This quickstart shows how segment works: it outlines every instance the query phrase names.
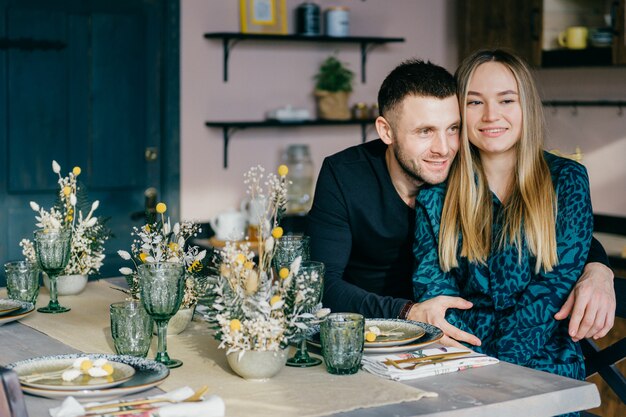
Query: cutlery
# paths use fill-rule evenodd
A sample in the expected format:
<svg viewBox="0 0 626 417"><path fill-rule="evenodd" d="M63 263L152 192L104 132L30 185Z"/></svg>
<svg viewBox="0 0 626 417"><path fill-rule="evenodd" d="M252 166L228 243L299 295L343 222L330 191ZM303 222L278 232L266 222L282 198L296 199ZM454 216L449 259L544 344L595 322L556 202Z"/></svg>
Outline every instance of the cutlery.
<svg viewBox="0 0 626 417"><path fill-rule="evenodd" d="M470 351L461 351L463 352L458 352L444 353L440 354L421 357L415 357L397 360L394 360L390 358L386 358L384 364L396 366L397 364L406 363L414 363L418 362L431 361L436 359L449 358L455 358L468 355L474 352Z"/></svg>
<svg viewBox="0 0 626 417"><path fill-rule="evenodd" d="M178 400L162 397L134 400L123 402L99 405L86 407L84 411L89 412L84 416L95 416L105 414L110 415L114 415L126 413L131 413L132 409L121 410L123 408L154 403L167 402L173 403L188 402L194 402L201 401L204 393L208 390L208 386L205 385L196 390L192 395L182 400ZM94 412L99 409L101 411ZM106 413L102 411L106 409Z"/></svg>

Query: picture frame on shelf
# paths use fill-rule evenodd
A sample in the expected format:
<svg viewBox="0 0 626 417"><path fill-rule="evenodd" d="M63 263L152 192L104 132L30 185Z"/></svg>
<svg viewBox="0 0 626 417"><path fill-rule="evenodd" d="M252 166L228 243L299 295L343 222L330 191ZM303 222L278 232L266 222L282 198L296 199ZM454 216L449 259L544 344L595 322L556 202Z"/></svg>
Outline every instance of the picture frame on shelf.
<svg viewBox="0 0 626 417"><path fill-rule="evenodd" d="M240 0L240 21L242 33L281 34L287 34L286 0Z"/></svg>

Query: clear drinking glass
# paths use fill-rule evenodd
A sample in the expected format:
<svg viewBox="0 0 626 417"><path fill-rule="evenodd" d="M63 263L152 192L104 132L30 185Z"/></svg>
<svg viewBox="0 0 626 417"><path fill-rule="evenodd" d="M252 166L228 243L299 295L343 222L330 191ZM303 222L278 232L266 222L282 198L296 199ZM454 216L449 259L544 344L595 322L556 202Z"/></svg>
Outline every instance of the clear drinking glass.
<svg viewBox="0 0 626 417"><path fill-rule="evenodd" d="M154 320L157 326L158 347L155 360L162 363L169 368L174 368L182 366L182 361L170 358L167 352L167 325L170 319L178 310L182 302L185 285L185 273L183 264L162 262L164 263L150 263L139 265L138 269L141 291L141 299L147 312Z"/></svg>
<svg viewBox="0 0 626 417"><path fill-rule="evenodd" d="M284 267L289 268L292 262L300 255L302 261L306 261L310 260L310 237L305 235L285 235L277 240L275 254L274 252L273 263L274 267L277 271Z"/></svg>
<svg viewBox="0 0 626 417"><path fill-rule="evenodd" d="M111 331L116 352L121 355L129 355L141 357L146 357L150 346L153 334L153 319L146 311L141 301L126 301L110 304L110 313Z"/></svg>
<svg viewBox="0 0 626 417"><path fill-rule="evenodd" d="M40 271L36 264L33 264L26 261L17 261L13 262L9 262L4 265L7 279L7 292L10 299L28 302L35 304L39 291L39 277Z"/></svg>
<svg viewBox="0 0 626 417"><path fill-rule="evenodd" d="M309 288L314 292L305 300L305 304L303 308L303 312L310 312L321 300L323 289L323 280L325 271L325 267L322 262L312 261L303 261L297 274L294 278L295 291L298 287ZM321 364L321 359L312 357L308 354L306 338L307 334L304 330L300 330L299 337L300 338L298 348L295 355L287 360L287 365L295 367L309 367Z"/></svg>
<svg viewBox="0 0 626 417"><path fill-rule="evenodd" d="M63 272L69 261L71 244L71 232L66 230L39 230L34 232L34 245L39 268L48 275L50 283L50 299L49 304L45 307L38 308L37 311L43 313L61 313L70 311L70 308L64 307L59 304L57 298L57 278Z"/></svg>
<svg viewBox="0 0 626 417"><path fill-rule="evenodd" d="M334 313L329 315L321 325L321 334L322 352L328 373L342 375L356 373L359 369L362 357L364 344L364 327L365 321L363 315L352 313Z"/></svg>

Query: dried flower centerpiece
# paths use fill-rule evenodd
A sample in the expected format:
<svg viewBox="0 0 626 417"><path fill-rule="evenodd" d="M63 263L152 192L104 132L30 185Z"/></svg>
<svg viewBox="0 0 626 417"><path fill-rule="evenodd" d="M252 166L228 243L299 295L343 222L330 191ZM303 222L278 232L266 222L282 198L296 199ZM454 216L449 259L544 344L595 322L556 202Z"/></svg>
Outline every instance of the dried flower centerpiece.
<svg viewBox="0 0 626 417"><path fill-rule="evenodd" d="M219 257L219 276L211 285L210 290L215 298L207 314L215 338L220 341L219 348L227 349L227 358L232 368L244 378L255 379L272 376L284 366L286 356L285 349L301 331L316 325L329 311L321 308L321 303L309 309L314 290L303 283L311 280L321 280L322 276L302 277L299 257L287 268L282 268L275 277L272 262L276 248L276 240L282 238L283 230L278 224L286 205L287 167L282 164L278 170L278 175L272 174L265 175L265 170L260 166L251 168L245 175L245 180L250 196L266 202L265 211L259 214L259 243L258 264L254 260L255 255L250 249L250 242L227 242ZM240 368L247 355L253 359L262 352L269 353L268 357L259 358L259 363L276 364L276 369L268 374L248 373ZM257 365L243 365L247 367L259 370Z"/></svg>
<svg viewBox="0 0 626 417"><path fill-rule="evenodd" d="M181 308L189 308L195 306L202 287L206 269L203 261L206 255L206 250L200 251L198 247L188 244L189 239L196 236L201 231L200 226L189 221L177 222L172 227L170 218L165 216L168 207L162 202L157 204L156 210L159 215L154 223L144 225L140 228L135 227L131 235L135 236L130 253L119 249L118 254L122 259L132 261L134 268L124 267L119 270L125 277L129 287L128 293L133 300L140 300L140 284L137 266L144 263L157 263L170 262L183 264L186 271L186 279L184 296Z"/></svg>
<svg viewBox="0 0 626 417"><path fill-rule="evenodd" d="M65 230L70 231L72 236L69 261L62 275L82 275L97 274L105 258L104 245L111 232L105 227L104 220L93 215L99 204L97 200L89 205L85 193L77 180L82 168L76 166L65 177L61 176L61 167L56 161L52 161L52 170L58 177L59 190L57 203L48 211L41 207L35 202L31 201L30 206L36 213L37 227L44 230L53 231ZM24 256L31 262L36 263L36 255L33 243L30 239L23 239L20 243Z"/></svg>

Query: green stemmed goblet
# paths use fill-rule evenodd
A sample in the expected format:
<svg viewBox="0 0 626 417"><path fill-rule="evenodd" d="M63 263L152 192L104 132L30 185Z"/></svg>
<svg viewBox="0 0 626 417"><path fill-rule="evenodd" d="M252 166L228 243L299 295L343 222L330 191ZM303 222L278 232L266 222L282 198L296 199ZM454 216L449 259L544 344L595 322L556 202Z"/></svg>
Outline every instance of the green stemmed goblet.
<svg viewBox="0 0 626 417"><path fill-rule="evenodd" d="M300 290L309 289L310 293L306 297L303 307L305 312L311 312L321 299L323 290L323 281L325 270L325 266L322 262L310 261L305 261L301 263L300 268L294 279L294 289L296 292ZM296 353L292 357L287 360L287 365L295 367L309 367L321 364L321 359L315 358L310 356L307 349L307 332L300 329L299 336L299 344Z"/></svg>
<svg viewBox="0 0 626 417"><path fill-rule="evenodd" d="M55 314L70 311L70 308L64 307L58 303L57 280L58 276L63 272L69 261L71 244L71 232L66 230L45 230L39 230L34 232L34 245L36 254L37 262L40 268L48 275L50 283L50 300L48 305L37 309L38 312Z"/></svg>
<svg viewBox="0 0 626 417"><path fill-rule="evenodd" d="M157 335L158 339L157 352L155 360L170 368L176 368L182 366L182 361L170 358L167 352L167 325L170 319L178 310L182 302L185 285L185 273L183 264L164 262L160 263L148 263L137 266L140 282L141 299L145 309L154 320L157 326Z"/></svg>
<svg viewBox="0 0 626 417"><path fill-rule="evenodd" d="M285 235L276 241L276 249L273 258L273 265L277 272L283 267L289 268L292 262L300 255L302 261L308 261L310 258L310 237L305 235Z"/></svg>

